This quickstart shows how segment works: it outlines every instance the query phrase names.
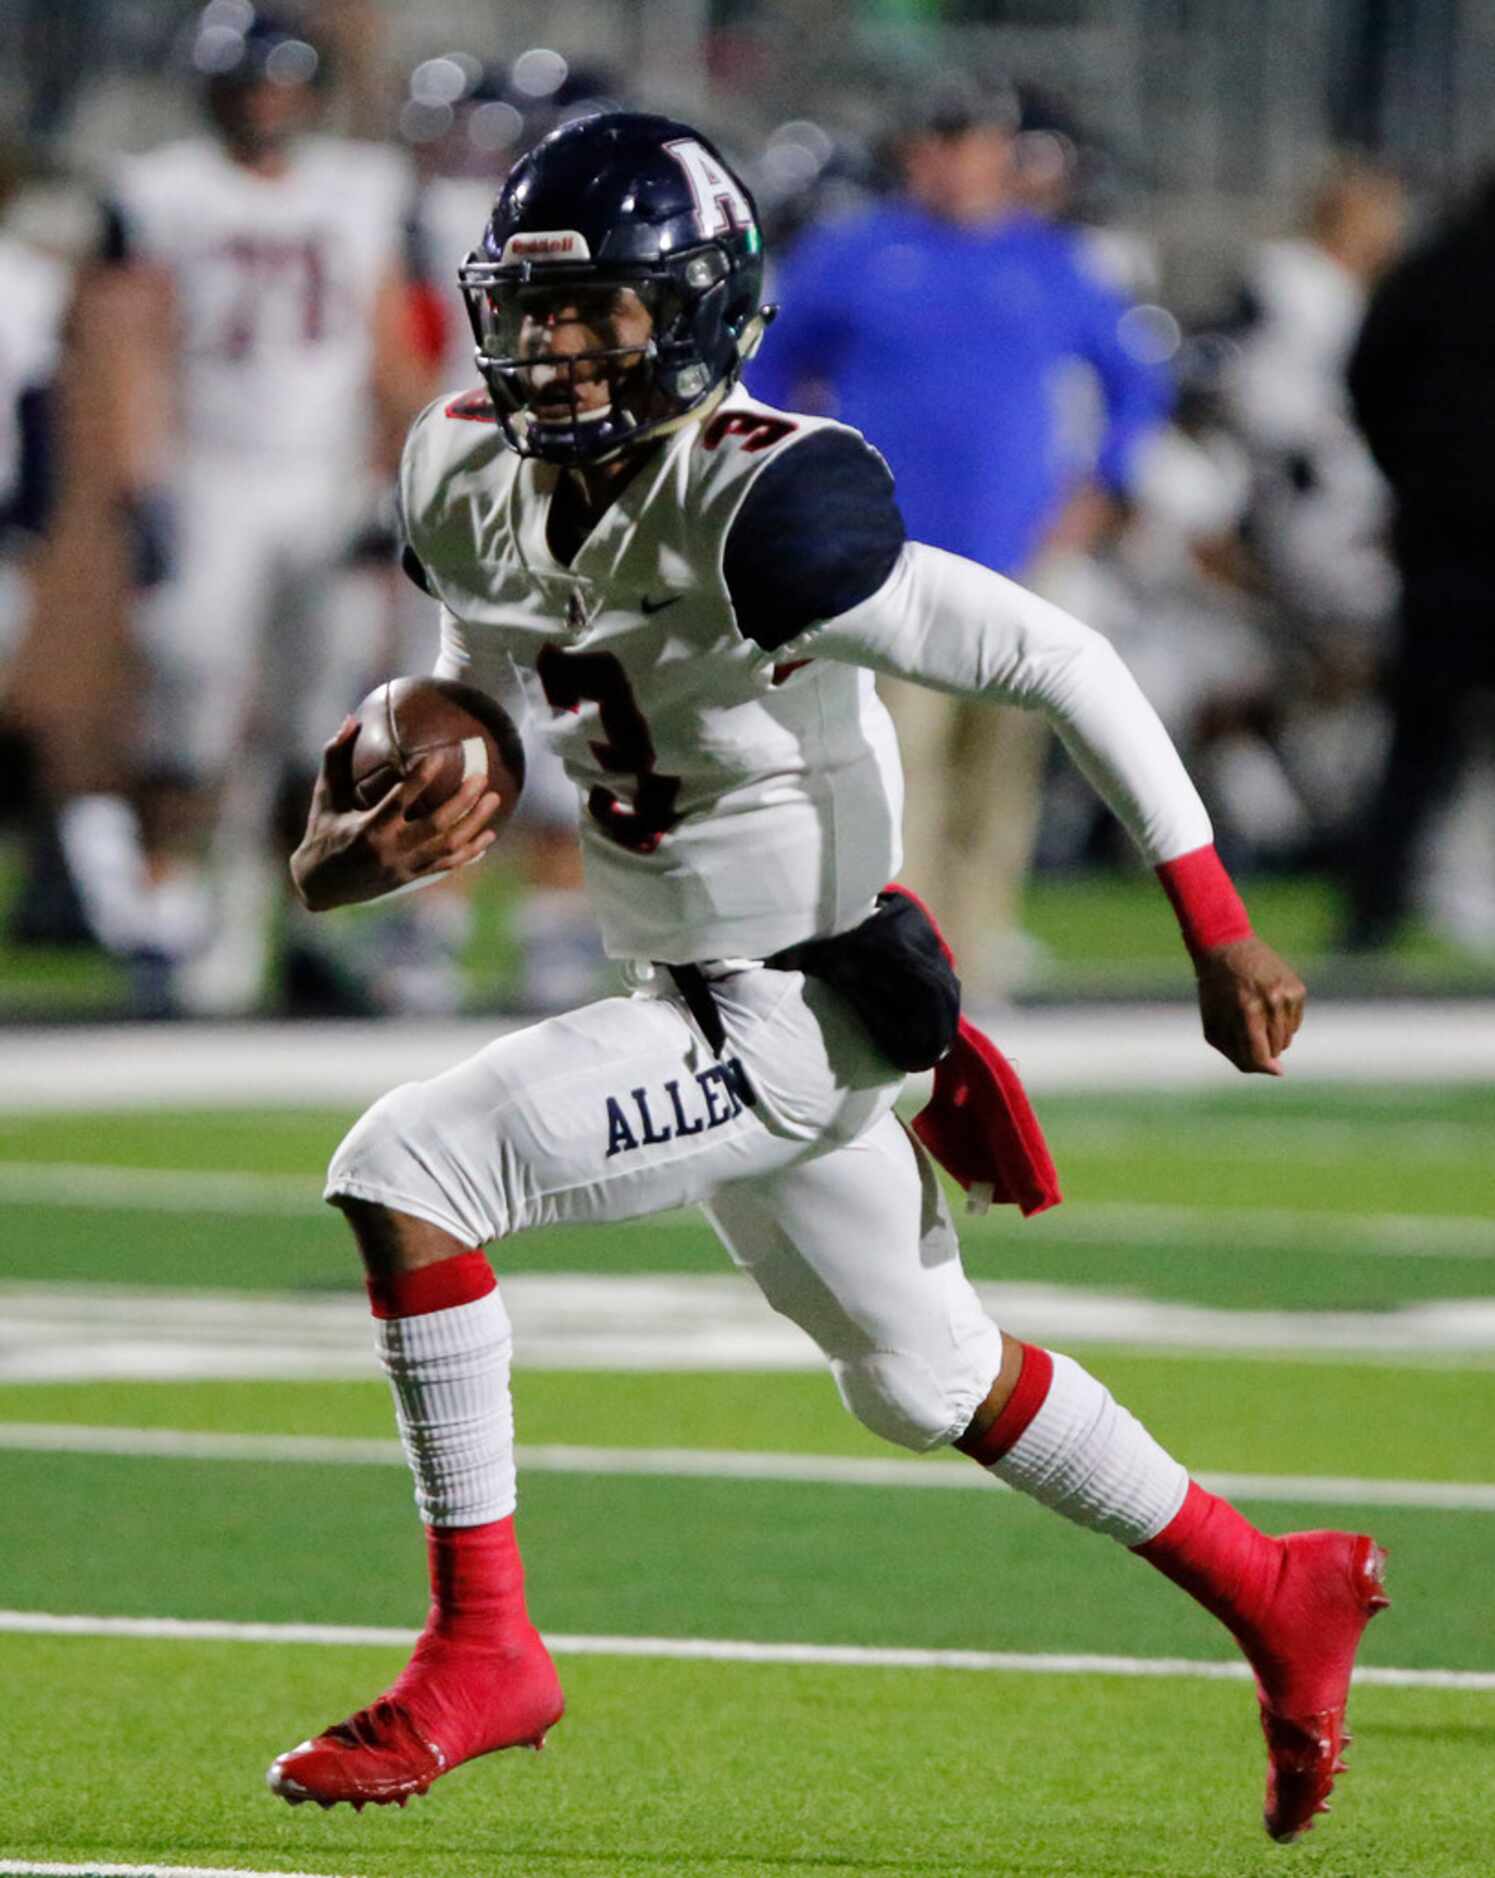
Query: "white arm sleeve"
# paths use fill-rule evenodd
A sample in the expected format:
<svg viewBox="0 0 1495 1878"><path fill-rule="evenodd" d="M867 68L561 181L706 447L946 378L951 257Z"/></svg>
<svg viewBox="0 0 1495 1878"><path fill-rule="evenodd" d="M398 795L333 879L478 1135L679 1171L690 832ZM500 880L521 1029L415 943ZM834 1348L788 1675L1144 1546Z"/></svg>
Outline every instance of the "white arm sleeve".
<svg viewBox="0 0 1495 1878"><path fill-rule="evenodd" d="M810 629L774 653L776 660L821 657L853 663L949 693L1040 710L1049 718L1079 767L1154 865L1211 843L1214 835L1207 812L1162 724L1127 667L1104 637L1055 606L978 564L931 546L910 542L883 587L850 611Z"/></svg>

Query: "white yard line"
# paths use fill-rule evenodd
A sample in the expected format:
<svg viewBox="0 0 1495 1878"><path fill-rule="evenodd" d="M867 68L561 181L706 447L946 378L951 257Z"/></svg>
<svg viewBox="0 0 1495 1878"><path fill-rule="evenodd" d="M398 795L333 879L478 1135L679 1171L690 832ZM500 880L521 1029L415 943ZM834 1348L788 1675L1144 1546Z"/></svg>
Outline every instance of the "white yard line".
<svg viewBox="0 0 1495 1878"><path fill-rule="evenodd" d="M0 1878L29 1878L32 1874L39 1878L330 1878L324 1874L311 1874L279 1870L267 1872L237 1868L183 1867L169 1864L129 1865L91 1861L81 1864L22 1861L0 1859Z"/></svg>
<svg viewBox="0 0 1495 1878"><path fill-rule="evenodd" d="M1209 1207L1119 1202L1068 1204L1031 1222L1025 1229L1063 1241L1107 1245L1206 1244L1216 1251L1278 1249L1309 1257L1317 1255L1436 1257L1484 1260L1495 1259L1495 1217L1406 1214L1356 1214L1324 1209ZM1367 1144L1361 1158L1373 1156L1374 1148Z"/></svg>
<svg viewBox="0 0 1495 1878"><path fill-rule="evenodd" d="M11 1071L0 1086L0 1108L18 1111L194 1106L346 1105L367 1102L398 1083L434 1075L518 1026L508 1020L484 1020L158 1027L145 1036L138 1025L17 1028L6 1033ZM1053 1008L976 1014L1016 1062L1032 1092L1234 1086L1236 1074L1199 1039L1197 1017L1183 1002L1149 1006ZM1326 1080L1446 1083L1495 1081L1495 1000L1441 1003L1386 1001L1316 1005L1287 1062L1297 1082Z"/></svg>
<svg viewBox="0 0 1495 1878"><path fill-rule="evenodd" d="M31 1874L39 1878L331 1878L326 1874L312 1874L280 1870L270 1871L252 1871L246 1868L216 1868L184 1867L161 1863L146 1865L127 1865L91 1861L81 1864L22 1861L0 1859L0 1878L28 1878Z"/></svg>
<svg viewBox="0 0 1495 1878"><path fill-rule="evenodd" d="M1346 1160L1364 1164L1368 1154L1467 1163L1488 1146L1492 1125L1478 1118L1407 1121L1389 1107L1358 1103L1353 1118L1303 1114L1282 1115L1259 1103L1224 1113L1172 1104L1164 1123L1169 1135L1185 1138L1191 1153L1214 1149L1236 1159L1244 1148L1253 1155L1270 1151L1287 1153L1294 1162L1337 1167ZM1104 1113L1094 1108L1065 1114L1052 1130L1064 1148L1120 1153L1155 1145L1159 1124L1157 1112L1108 1101Z"/></svg>
<svg viewBox="0 0 1495 1878"><path fill-rule="evenodd" d="M376 1373L367 1307L356 1294L246 1294L85 1285L0 1284L0 1382L126 1379L185 1380L366 1377ZM1231 1311L1061 1285L981 1283L976 1291L994 1321L1028 1338L1062 1347L1085 1344L1160 1351L1290 1355L1300 1360L1394 1359L1421 1364L1450 1360L1485 1364L1495 1358L1495 1295L1442 1299L1374 1312ZM746 1277L728 1272L717 1275L518 1275L502 1281L521 1366L534 1369L771 1371L821 1369L824 1359L804 1332L774 1313Z"/></svg>
<svg viewBox="0 0 1495 1878"><path fill-rule="evenodd" d="M1213 1248L1280 1249L1312 1254L1369 1255L1495 1259L1495 1220L1474 1216L1409 1214L1356 1214L1316 1209L1213 1207L1122 1202L1069 1204L1020 1228L1034 1239L1118 1246L1205 1242ZM195 1171L134 1168L82 1163L0 1161L0 1202L93 1210L293 1217L326 1215L319 1178L238 1171ZM665 1230L705 1232L698 1218L676 1215L660 1223Z"/></svg>
<svg viewBox="0 0 1495 1878"><path fill-rule="evenodd" d="M519 1445L515 1456L523 1472L719 1480L925 1490L991 1491L1004 1485L982 1469L939 1459L911 1460L676 1448L619 1448L558 1444ZM242 1434L57 1423L0 1423L0 1450L105 1455L113 1457L406 1467L404 1452L396 1439ZM1207 1489L1240 1500L1495 1512L1495 1485L1356 1477L1203 1473L1196 1476Z"/></svg>
<svg viewBox="0 0 1495 1878"><path fill-rule="evenodd" d="M545 1633L545 1641L554 1654L816 1666L1174 1678L1244 1681L1251 1676L1246 1662L1081 1654L1043 1654L643 1637L585 1636ZM85 1637L256 1643L409 1647L417 1632L393 1627L251 1623L161 1618L122 1618L0 1610L0 1633ZM1354 1680L1359 1686L1416 1687L1495 1692L1495 1672L1358 1667Z"/></svg>
<svg viewBox="0 0 1495 1878"><path fill-rule="evenodd" d="M303 1217L327 1213L320 1178L237 1171L188 1171L60 1162L0 1162L0 1200L14 1204L51 1205L92 1210L146 1211L169 1213L210 1213L275 1217Z"/></svg>

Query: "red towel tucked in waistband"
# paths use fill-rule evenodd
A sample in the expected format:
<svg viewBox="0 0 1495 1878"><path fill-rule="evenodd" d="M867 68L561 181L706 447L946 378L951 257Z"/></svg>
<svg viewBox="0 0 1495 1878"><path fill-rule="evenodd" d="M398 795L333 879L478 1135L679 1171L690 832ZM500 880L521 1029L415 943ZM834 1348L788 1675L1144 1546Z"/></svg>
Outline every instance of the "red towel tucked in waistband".
<svg viewBox="0 0 1495 1878"><path fill-rule="evenodd" d="M1017 1205L1026 1218L1062 1201L1056 1169L1039 1123L1013 1065L982 1031L962 1016L956 1042L935 1068L932 1098L912 1123L914 1133L932 1156L969 1193L971 1210L982 1211L992 1202ZM893 885L886 889L916 900L939 932L930 910L904 887ZM947 958L954 959L941 934Z"/></svg>
<svg viewBox="0 0 1495 1878"><path fill-rule="evenodd" d="M956 1042L935 1069L933 1097L912 1123L913 1131L929 1152L971 1196L972 1210L983 1210L989 1201L1017 1205L1027 1217L1060 1203L1062 1197L1055 1168L1040 1125L1014 1067L984 1033L962 1017Z"/></svg>

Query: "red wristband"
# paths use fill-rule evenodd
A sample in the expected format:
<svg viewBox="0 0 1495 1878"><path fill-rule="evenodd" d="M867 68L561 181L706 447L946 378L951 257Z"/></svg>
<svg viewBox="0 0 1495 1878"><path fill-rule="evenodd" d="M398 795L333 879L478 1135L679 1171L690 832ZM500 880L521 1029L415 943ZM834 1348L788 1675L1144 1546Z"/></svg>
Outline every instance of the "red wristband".
<svg viewBox="0 0 1495 1878"><path fill-rule="evenodd" d="M1155 870L1169 898L1190 954L1196 956L1217 946L1251 936L1252 928L1249 915L1212 843L1158 865Z"/></svg>

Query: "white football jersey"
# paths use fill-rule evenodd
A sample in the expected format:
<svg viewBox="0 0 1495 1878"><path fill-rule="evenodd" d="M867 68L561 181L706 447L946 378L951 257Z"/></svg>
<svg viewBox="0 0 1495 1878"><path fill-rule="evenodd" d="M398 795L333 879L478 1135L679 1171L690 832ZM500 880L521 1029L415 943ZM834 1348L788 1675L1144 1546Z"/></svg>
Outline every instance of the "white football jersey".
<svg viewBox="0 0 1495 1878"><path fill-rule="evenodd" d="M584 799L583 851L608 952L670 963L765 956L798 941L846 930L864 917L901 862L902 783L892 726L873 688L877 670L954 693L1043 711L1150 863L1168 861L1211 842L1210 820L1162 725L1113 647L1077 619L987 568L902 537L885 467L857 433L829 420L784 414L735 389L712 416L669 437L597 521L568 568L550 552L546 524L561 471L510 452L484 392L436 403L414 425L402 465L402 497L409 541L443 607L440 672L497 692L513 671Z"/></svg>
<svg viewBox="0 0 1495 1878"><path fill-rule="evenodd" d="M116 197L131 252L168 269L175 289L181 365L181 414L187 449L333 467L366 461L371 433L372 316L379 285L399 262L412 185L404 156L378 145L311 136L294 144L287 173L268 179L233 161L216 139L202 137L176 142L125 162L116 180Z"/></svg>
<svg viewBox="0 0 1495 1878"><path fill-rule="evenodd" d="M827 420L783 415L736 389L712 417L670 436L597 523L568 568L546 544L550 499L562 471L509 451L484 392L432 405L415 424L405 450L401 493L410 541L444 607L441 672L499 691L512 665L531 708L583 797L582 840L589 885L609 955L675 962L768 954L812 936L843 930L862 919L899 864L902 791L894 734L870 673L842 663L781 661L741 634L721 567L727 532L756 475Z"/></svg>

